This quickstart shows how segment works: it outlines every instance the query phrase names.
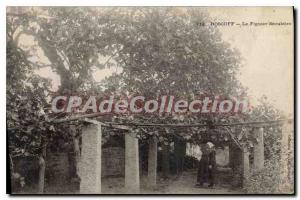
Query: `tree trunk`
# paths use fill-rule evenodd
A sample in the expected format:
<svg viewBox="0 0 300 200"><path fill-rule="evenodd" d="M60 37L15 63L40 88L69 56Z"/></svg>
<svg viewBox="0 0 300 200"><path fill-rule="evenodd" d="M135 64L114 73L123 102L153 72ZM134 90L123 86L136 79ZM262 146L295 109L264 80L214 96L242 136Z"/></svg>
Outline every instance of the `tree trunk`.
<svg viewBox="0 0 300 200"><path fill-rule="evenodd" d="M38 189L38 193L42 194L43 192L44 194L44 190L45 176L45 166L46 168L45 161L45 160L42 155L41 157L40 155L39 160L39 176Z"/></svg>
<svg viewBox="0 0 300 200"><path fill-rule="evenodd" d="M42 194L43 192L44 194L45 178L46 161L45 163L46 156L46 153L47 145L43 143L41 144L43 144L42 151L42 152L39 158L39 174L38 189L38 193Z"/></svg>
<svg viewBox="0 0 300 200"><path fill-rule="evenodd" d="M76 178L80 178L79 175L79 168L80 152L79 139L80 138L77 137L73 138L74 145L75 161L74 166L75 164L76 173L75 171L76 175Z"/></svg>
<svg viewBox="0 0 300 200"><path fill-rule="evenodd" d="M70 125L70 133L72 137L72 149L70 155L69 161L70 171L70 179L72 183L74 183L75 184L71 186L73 186L77 189L79 189L80 180L79 165L81 153L79 140L80 138L80 137L77 133L76 126L74 125Z"/></svg>

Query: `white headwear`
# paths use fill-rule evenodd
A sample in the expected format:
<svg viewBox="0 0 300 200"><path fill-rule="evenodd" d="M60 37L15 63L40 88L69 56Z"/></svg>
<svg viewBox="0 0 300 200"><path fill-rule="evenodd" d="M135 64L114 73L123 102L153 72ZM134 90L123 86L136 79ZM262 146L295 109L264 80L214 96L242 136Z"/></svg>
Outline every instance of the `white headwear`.
<svg viewBox="0 0 300 200"><path fill-rule="evenodd" d="M210 142L207 142L207 144L209 147L210 148L214 147L214 144Z"/></svg>

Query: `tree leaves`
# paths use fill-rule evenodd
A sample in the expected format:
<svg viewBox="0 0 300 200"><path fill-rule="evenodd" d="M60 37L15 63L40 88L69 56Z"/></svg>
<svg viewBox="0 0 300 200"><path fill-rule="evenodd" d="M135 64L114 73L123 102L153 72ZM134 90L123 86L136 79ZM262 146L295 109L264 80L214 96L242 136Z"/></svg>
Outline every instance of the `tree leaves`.
<svg viewBox="0 0 300 200"><path fill-rule="evenodd" d="M20 156L27 156L36 155L40 153L41 138L46 134L48 138L52 130L49 131L49 124L46 120L47 116L46 109L48 107L47 98L45 91L49 91L49 80L45 79L33 74L33 68L30 62L28 62L26 54L22 49L18 48L14 40L11 39L7 41L7 105L6 103L7 108L6 112L8 133L9 150L11 157ZM11 21L8 19L8 26L12 26Z"/></svg>

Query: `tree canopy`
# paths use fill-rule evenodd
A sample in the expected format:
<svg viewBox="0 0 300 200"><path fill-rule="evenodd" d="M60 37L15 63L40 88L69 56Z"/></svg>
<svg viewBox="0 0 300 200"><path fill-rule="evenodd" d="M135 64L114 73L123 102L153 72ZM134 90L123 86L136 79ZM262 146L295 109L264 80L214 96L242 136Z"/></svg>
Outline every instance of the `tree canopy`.
<svg viewBox="0 0 300 200"><path fill-rule="evenodd" d="M27 8L23 13L16 15L8 13L8 17L15 27L11 35L17 45L22 34L29 35L34 38L34 44L28 51L27 62L37 68L49 66L60 76L61 83L58 93L73 92L80 92L84 93L95 92L100 95L105 94L142 94L149 97L156 97L167 94L189 99L201 94L220 95L227 97L245 94L245 90L236 78L240 65L240 57L237 51L233 50L228 43L223 41L217 29L207 26L203 26L203 22L210 20L207 14L193 8L90 8L65 7L63 8ZM167 116L121 116L116 120L154 121L174 122L183 120L187 122L206 120L228 120L228 116L224 117L198 116L191 117ZM98 68L122 68L121 73L115 73L98 84L93 78L92 73ZM30 61L39 50L45 58L39 60L47 60L48 64L39 61L35 62ZM239 119L234 116L230 116L230 120ZM189 132L195 133L194 129Z"/></svg>

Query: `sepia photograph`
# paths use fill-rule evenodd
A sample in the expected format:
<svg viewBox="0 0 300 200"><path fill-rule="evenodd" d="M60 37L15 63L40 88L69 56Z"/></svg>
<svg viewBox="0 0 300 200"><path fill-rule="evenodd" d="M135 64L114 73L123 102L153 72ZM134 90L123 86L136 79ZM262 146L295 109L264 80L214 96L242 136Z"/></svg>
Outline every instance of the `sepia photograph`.
<svg viewBox="0 0 300 200"><path fill-rule="evenodd" d="M255 194L282 195L295 195L295 132L295 90L294 7L159 7L41 6L6 6L6 131L7 193L14 195L34 194L103 195L153 195L251 195Z"/></svg>

